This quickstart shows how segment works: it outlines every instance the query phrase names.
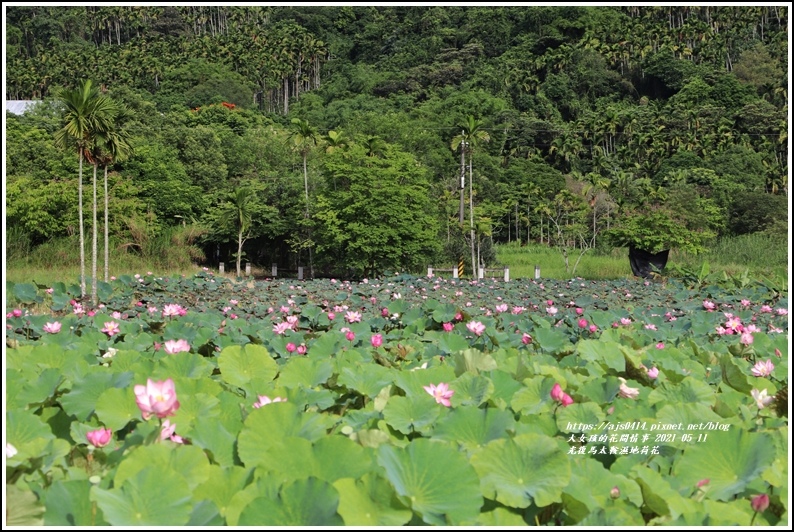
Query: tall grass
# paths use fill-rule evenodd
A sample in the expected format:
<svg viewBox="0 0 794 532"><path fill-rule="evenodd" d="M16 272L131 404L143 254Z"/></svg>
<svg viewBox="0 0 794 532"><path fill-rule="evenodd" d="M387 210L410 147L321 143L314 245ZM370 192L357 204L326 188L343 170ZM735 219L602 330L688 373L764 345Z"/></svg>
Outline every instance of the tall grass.
<svg viewBox="0 0 794 532"><path fill-rule="evenodd" d="M523 246L516 243L496 245L497 263L510 267L510 278L534 278L535 266L540 266L540 278L569 279L575 276L593 280L607 280L633 277L628 258L628 248L613 248L607 251L597 249L586 251L574 272L573 267L580 250L569 250L569 270L566 271L564 258L558 249L538 244ZM708 252L698 255L685 253L675 249L671 250L667 267L677 266L688 269L698 269L704 262L708 262L711 271L723 271L730 276L739 275L748 270L751 277L787 278L789 270L789 246L785 237L777 237L758 233L749 235L721 238Z"/></svg>

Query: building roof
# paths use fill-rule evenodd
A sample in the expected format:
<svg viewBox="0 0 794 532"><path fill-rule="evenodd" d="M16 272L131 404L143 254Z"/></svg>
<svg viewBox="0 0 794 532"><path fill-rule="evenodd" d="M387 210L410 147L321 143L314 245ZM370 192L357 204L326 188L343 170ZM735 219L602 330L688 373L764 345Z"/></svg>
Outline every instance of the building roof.
<svg viewBox="0 0 794 532"><path fill-rule="evenodd" d="M22 115L26 111L32 106L40 102L42 100L5 100L5 109L16 115Z"/></svg>

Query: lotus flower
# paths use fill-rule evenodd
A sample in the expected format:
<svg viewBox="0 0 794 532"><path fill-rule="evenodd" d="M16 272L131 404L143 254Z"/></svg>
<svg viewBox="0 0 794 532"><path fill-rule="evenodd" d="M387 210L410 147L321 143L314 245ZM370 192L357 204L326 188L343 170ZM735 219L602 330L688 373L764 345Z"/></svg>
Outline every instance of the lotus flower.
<svg viewBox="0 0 794 532"><path fill-rule="evenodd" d="M639 396L640 390L637 388L633 388L628 386L625 379L621 377L618 377L621 382L618 395L625 398L635 399Z"/></svg>
<svg viewBox="0 0 794 532"><path fill-rule="evenodd" d="M555 383L550 393L550 397L555 401L559 402L565 407L566 407L574 402L572 398L566 393L562 389L559 383Z"/></svg>
<svg viewBox="0 0 794 532"><path fill-rule="evenodd" d="M62 325L61 323L56 321L57 322L50 322L46 323L43 327L43 331L51 334L55 334L59 332L61 329Z"/></svg>
<svg viewBox="0 0 794 532"><path fill-rule="evenodd" d="M383 342L383 338L381 334L376 334L371 337L371 345L375 348L377 348L381 346Z"/></svg>
<svg viewBox="0 0 794 532"><path fill-rule="evenodd" d="M271 400L268 396L264 395L262 396L258 396L258 401L253 404L253 407L257 409L268 404L279 402L286 402L287 400L286 398L276 397Z"/></svg>
<svg viewBox="0 0 794 532"><path fill-rule="evenodd" d="M466 324L467 329L473 333L477 336L481 336L485 330L485 325L480 322L476 321L471 321Z"/></svg>
<svg viewBox="0 0 794 532"><path fill-rule="evenodd" d="M113 321L103 323L105 327L101 329L101 332L106 333L110 337L120 332L119 324Z"/></svg>
<svg viewBox="0 0 794 532"><path fill-rule="evenodd" d="M159 418L164 418L172 414L179 408L179 404L173 380L170 378L165 381L159 381L155 382L148 378L146 385L135 385L134 390L136 397L136 402L141 411L143 419L148 420L153 414Z"/></svg>
<svg viewBox="0 0 794 532"><path fill-rule="evenodd" d="M760 391L757 389L752 389L751 394L756 403L759 410L764 408L774 401L774 396L768 396L766 389Z"/></svg>
<svg viewBox="0 0 794 532"><path fill-rule="evenodd" d="M86 433L86 438L90 444L95 447L100 448L105 446L111 441L112 437L112 430L105 428L100 428Z"/></svg>
<svg viewBox="0 0 794 532"><path fill-rule="evenodd" d="M759 377L765 377L771 375L775 367L770 358L765 361L759 361L755 364L751 370L753 375Z"/></svg>
<svg viewBox="0 0 794 532"><path fill-rule="evenodd" d="M455 392L448 389L448 384L442 382L437 385L432 384L423 387L425 391L435 398L436 402L447 407L451 406L450 399Z"/></svg>
<svg viewBox="0 0 794 532"><path fill-rule="evenodd" d="M175 354L181 352L186 352L190 351L190 346L188 342L182 338L178 340L169 340L164 343L164 350L169 354Z"/></svg>
<svg viewBox="0 0 794 532"><path fill-rule="evenodd" d="M755 512L763 513L768 507L769 505L769 496L766 494L761 494L756 496L751 499L751 506Z"/></svg>
<svg viewBox="0 0 794 532"><path fill-rule="evenodd" d="M176 424L171 424L169 420L165 420L162 425L161 430L160 436L158 437L158 441L163 441L169 439L174 442L182 444L184 441L181 437L175 434Z"/></svg>

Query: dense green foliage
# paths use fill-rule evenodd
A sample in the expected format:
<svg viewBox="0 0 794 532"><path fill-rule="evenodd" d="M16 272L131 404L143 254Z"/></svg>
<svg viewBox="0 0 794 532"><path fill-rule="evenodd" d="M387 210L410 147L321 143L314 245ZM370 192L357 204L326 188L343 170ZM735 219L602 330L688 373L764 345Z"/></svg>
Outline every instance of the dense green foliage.
<svg viewBox="0 0 794 532"><path fill-rule="evenodd" d="M55 134L64 124L55 93L88 78L132 112L123 125L133 153L109 164L108 221L111 245L140 254L144 242L190 222L207 261L245 259L289 269L312 262L315 275L373 275L387 269L420 271L425 264L453 263L477 247L484 263L493 262L492 243L537 242L557 247L571 264L587 250L609 245L671 246L701 253L723 237L759 233L783 239L788 219L788 8L783 6L617 7L536 6L530 7L398 6L290 7L196 6L168 7L90 6L6 7L6 97L45 101L20 117L6 112L6 197L9 250L22 252L78 231L77 152L56 149ZM252 232L243 234L230 220L230 193L251 190ZM467 122L489 137L461 159ZM461 164L474 163L465 176L465 201L461 200ZM295 137L295 123L317 135Z"/></svg>

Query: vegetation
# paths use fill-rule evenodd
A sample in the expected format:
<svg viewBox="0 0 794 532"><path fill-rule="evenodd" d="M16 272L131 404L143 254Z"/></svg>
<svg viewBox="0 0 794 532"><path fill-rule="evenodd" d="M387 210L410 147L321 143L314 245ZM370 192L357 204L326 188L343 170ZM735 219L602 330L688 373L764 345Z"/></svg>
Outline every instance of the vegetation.
<svg viewBox="0 0 794 532"><path fill-rule="evenodd" d="M7 8L6 97L43 101L22 116L6 114L6 189L7 259L11 268L29 265L49 249L92 249L92 281L97 280L98 245L104 254L105 278L145 255L183 269L185 258L209 265L242 260L289 269L309 264L310 276L369 277L391 269L419 273L428 264L484 264L506 263L501 249L546 247L564 268L559 277L602 275L589 269L590 258L610 256L627 245L653 250L672 247L671 259L750 267L747 256L722 246L738 237L779 242L788 233L788 8L783 6L504 7L480 6L146 6L12 6ZM75 130L75 109L65 96L82 92L110 104L105 123ZM105 191L92 180L92 215L83 220L82 160L106 173ZM762 248L770 273L786 269L787 257ZM103 204L105 243L86 245L84 230L97 234ZM190 236L179 249L172 244L176 234ZM627 263L606 276L629 275Z"/></svg>

